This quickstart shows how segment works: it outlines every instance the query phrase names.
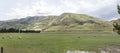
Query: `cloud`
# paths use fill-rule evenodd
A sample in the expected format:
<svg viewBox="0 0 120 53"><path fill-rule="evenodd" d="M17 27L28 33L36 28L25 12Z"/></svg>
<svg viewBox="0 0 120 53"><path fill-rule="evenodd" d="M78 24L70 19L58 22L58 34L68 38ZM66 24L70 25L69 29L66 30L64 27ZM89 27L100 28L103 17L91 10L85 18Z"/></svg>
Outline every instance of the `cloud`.
<svg viewBox="0 0 120 53"><path fill-rule="evenodd" d="M117 14L118 13L114 11L118 11L116 9L116 4L114 3L117 3L117 0L59 0L61 1L55 0L49 0L51 1L47 0L38 0L35 2L33 2L29 5L23 5L19 3L20 4L16 7L11 9L13 10L9 13L7 14L11 17L18 18L23 18L29 16L31 16L40 15L38 16L43 15L59 15L65 12L77 13L84 14L88 14L93 16L98 17L105 19L113 19L111 18L119 16L115 14ZM105 17L109 17L110 18L105 18Z"/></svg>

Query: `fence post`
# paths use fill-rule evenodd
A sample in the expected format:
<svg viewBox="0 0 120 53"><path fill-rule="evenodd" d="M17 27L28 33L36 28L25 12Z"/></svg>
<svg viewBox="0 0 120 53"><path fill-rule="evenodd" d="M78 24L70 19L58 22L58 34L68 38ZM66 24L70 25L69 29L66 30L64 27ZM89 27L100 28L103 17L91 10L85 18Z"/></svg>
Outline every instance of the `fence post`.
<svg viewBox="0 0 120 53"><path fill-rule="evenodd" d="M3 53L3 47L1 47L1 53Z"/></svg>

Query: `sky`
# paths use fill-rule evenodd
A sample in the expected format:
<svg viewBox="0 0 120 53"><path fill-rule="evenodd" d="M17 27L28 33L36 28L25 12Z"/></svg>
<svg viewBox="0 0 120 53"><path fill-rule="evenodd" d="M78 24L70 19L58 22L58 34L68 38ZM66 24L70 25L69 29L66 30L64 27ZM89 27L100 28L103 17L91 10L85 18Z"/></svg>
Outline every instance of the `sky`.
<svg viewBox="0 0 120 53"><path fill-rule="evenodd" d="M24 18L28 16L40 16L55 15L59 15L63 13L70 13L85 14L95 17L100 18L106 20L111 20L118 19L120 16L117 12L117 7L116 7L119 2L120 4L120 0L0 0L0 20L4 21L3 20L17 19Z"/></svg>

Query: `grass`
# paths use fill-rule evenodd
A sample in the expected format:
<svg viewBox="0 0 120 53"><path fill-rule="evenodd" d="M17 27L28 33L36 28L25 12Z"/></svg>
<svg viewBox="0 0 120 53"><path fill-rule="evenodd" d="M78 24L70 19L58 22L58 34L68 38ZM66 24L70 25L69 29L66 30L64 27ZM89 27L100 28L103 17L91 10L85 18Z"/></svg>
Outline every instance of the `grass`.
<svg viewBox="0 0 120 53"><path fill-rule="evenodd" d="M21 33L23 34L15 33L1 33L0 36L0 46L3 46L4 48L4 53L66 53L67 50L94 50L101 47L113 46L120 45L120 36L115 33L39 33L41 34L37 33L27 33L29 34ZM18 38L21 37L21 39ZM10 38L11 37L13 38Z"/></svg>

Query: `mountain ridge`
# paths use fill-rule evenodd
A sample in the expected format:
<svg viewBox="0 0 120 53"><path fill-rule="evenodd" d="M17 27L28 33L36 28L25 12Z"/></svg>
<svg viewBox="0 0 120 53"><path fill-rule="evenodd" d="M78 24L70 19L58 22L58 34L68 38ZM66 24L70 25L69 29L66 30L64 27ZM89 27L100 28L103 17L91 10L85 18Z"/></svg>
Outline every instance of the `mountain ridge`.
<svg viewBox="0 0 120 53"><path fill-rule="evenodd" d="M108 22L103 20L102 20L98 18L94 18L94 17L82 14L67 13L64 13L54 18L55 17L52 17L51 20L49 16L47 20L47 18L42 20L44 21L43 22L41 21L36 23L38 24L33 23L35 24L29 26L33 26L27 29L33 29L31 28L35 29L39 29L40 28L50 30L61 30L61 29L65 30L69 30L67 29L72 30L84 30L82 29L87 30L97 30L97 28L98 27L99 27L100 24L102 29L103 28L106 27L107 29L109 25L111 29L111 24L107 23L104 22ZM42 25L40 24L43 24L44 23L46 27L45 27ZM92 28L96 28L96 29L92 29ZM95 27L93 26L97 26L97 27ZM62 28L66 28L64 29Z"/></svg>
<svg viewBox="0 0 120 53"><path fill-rule="evenodd" d="M47 31L56 30L101 30L99 29L104 30L109 29L111 28L111 24L110 23L99 18L96 18L88 15L82 14L68 13L64 13L58 16L36 16L24 18L12 21L6 22L1 22L0 24L0 28L5 28L3 27L9 28L14 27L12 28L27 29L43 29Z"/></svg>

